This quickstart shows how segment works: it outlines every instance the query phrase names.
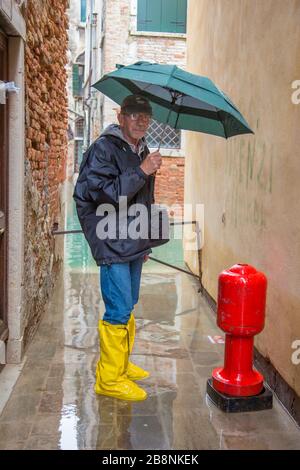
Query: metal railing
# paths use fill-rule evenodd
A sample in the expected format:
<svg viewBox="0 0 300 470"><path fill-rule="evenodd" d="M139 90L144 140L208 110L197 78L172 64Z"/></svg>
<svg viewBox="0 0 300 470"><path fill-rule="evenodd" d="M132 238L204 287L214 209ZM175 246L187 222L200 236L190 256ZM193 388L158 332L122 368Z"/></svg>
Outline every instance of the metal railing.
<svg viewBox="0 0 300 470"><path fill-rule="evenodd" d="M182 221L178 222L170 222L170 226L179 225L195 224L195 229L197 245L197 252L198 260L199 274L195 274L192 272L153 257L149 256L151 260L161 264L172 268L194 277L198 279L200 286L198 292L203 292L202 277L202 261L201 238L201 232L198 221ZM83 233L83 231L79 229L77 230L67 230L61 231L57 230L58 228L58 224L53 224L52 235L59 235L72 234Z"/></svg>

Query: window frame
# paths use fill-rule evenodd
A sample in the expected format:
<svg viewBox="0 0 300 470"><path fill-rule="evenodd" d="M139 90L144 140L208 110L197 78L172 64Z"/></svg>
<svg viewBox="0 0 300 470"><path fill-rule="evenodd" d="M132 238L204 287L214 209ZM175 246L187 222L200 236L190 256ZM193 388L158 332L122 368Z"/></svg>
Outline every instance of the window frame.
<svg viewBox="0 0 300 470"><path fill-rule="evenodd" d="M186 154L186 131L184 130L180 130L180 148L169 148L161 147L160 150L160 154L164 157L185 158ZM146 138L146 142L148 147L151 153L152 152L157 151L157 147L153 147L148 144L147 139L147 135Z"/></svg>
<svg viewBox="0 0 300 470"><path fill-rule="evenodd" d="M165 150L166 149L170 151L170 150L179 151L182 147L182 131L179 129L174 129L170 126L171 131L177 133L177 137L179 140L179 146L177 147L173 147L163 146L163 142L162 143L160 148L161 150ZM156 129L152 130L153 134L159 134L164 132L165 124L161 123L160 123L154 119L152 119L149 127L146 134L146 142L148 143L150 139L148 133L149 135L149 130L151 130L151 126L153 123L155 127L156 126L161 127L161 129L157 131ZM168 131L166 130L163 141L168 135ZM152 142L156 140L157 139L151 138ZM158 143L157 141L156 147L157 148L158 147ZM155 148L152 145L151 148ZM150 135L151 137L151 133L150 131Z"/></svg>

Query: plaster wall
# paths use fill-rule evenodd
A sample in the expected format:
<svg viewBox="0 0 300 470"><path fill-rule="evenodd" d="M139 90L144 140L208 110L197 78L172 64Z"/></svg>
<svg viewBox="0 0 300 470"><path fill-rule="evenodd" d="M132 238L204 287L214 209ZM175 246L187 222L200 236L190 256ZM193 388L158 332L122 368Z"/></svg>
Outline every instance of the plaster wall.
<svg viewBox="0 0 300 470"><path fill-rule="evenodd" d="M300 137L299 129L300 115L300 104L292 103L293 82L300 79L300 63L299 59L300 41L300 0L290 0L284 3L280 0L189 0L187 36L187 70L208 77L227 93L248 121L256 135L238 136L227 140L203 134L190 132L187 136L185 182L185 203L205 203L203 261L203 285L210 295L217 301L218 276L221 271L236 263L249 263L266 274L268 279L266 323L265 329L256 339L256 347L274 366L293 389L300 395L300 365L292 363L292 343L300 338L300 242L299 191L300 169L299 159ZM197 258L193 252L185 251L185 259L193 271L197 271Z"/></svg>

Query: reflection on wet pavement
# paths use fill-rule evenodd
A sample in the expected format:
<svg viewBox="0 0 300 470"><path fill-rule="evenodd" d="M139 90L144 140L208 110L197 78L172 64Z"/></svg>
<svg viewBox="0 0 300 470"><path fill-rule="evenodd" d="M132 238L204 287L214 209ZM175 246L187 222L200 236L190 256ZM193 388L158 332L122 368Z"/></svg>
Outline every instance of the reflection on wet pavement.
<svg viewBox="0 0 300 470"><path fill-rule="evenodd" d="M151 372L151 377L139 383L148 391L148 399L143 402L130 403L102 396L96 396L93 390L95 366L98 358L98 345L97 322L105 310L100 295L98 274L73 272L69 270L62 272L52 299L33 342L27 352L25 365L13 392L0 418L0 449L241 449L300 449L300 431L276 401L273 410L260 412L227 415L215 408L205 397L206 380L215 366L222 363L224 345L210 340L220 333L215 324L215 318L210 309L199 293L196 281L183 273L148 273L146 266L142 281L140 301L136 309L137 331L133 361Z"/></svg>

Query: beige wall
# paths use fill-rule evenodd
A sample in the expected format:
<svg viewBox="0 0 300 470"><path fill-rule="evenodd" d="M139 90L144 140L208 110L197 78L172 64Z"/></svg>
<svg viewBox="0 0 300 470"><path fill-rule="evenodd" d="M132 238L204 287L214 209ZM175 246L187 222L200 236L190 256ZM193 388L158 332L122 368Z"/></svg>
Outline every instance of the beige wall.
<svg viewBox="0 0 300 470"><path fill-rule="evenodd" d="M191 72L208 76L231 97L255 132L255 136L237 136L226 141L218 137L195 133L188 133L186 154L185 202L205 203L205 241L203 251L203 282L205 288L216 301L218 273L236 263L249 263L268 276L267 317L265 329L257 338L256 345L263 355L270 358L271 362L288 383L300 394L300 365L293 365L291 360L293 340L300 339L300 166L300 106L292 103L292 82L300 79L300 0L189 0L187 68ZM186 252L186 261L193 270L197 270L196 255Z"/></svg>

